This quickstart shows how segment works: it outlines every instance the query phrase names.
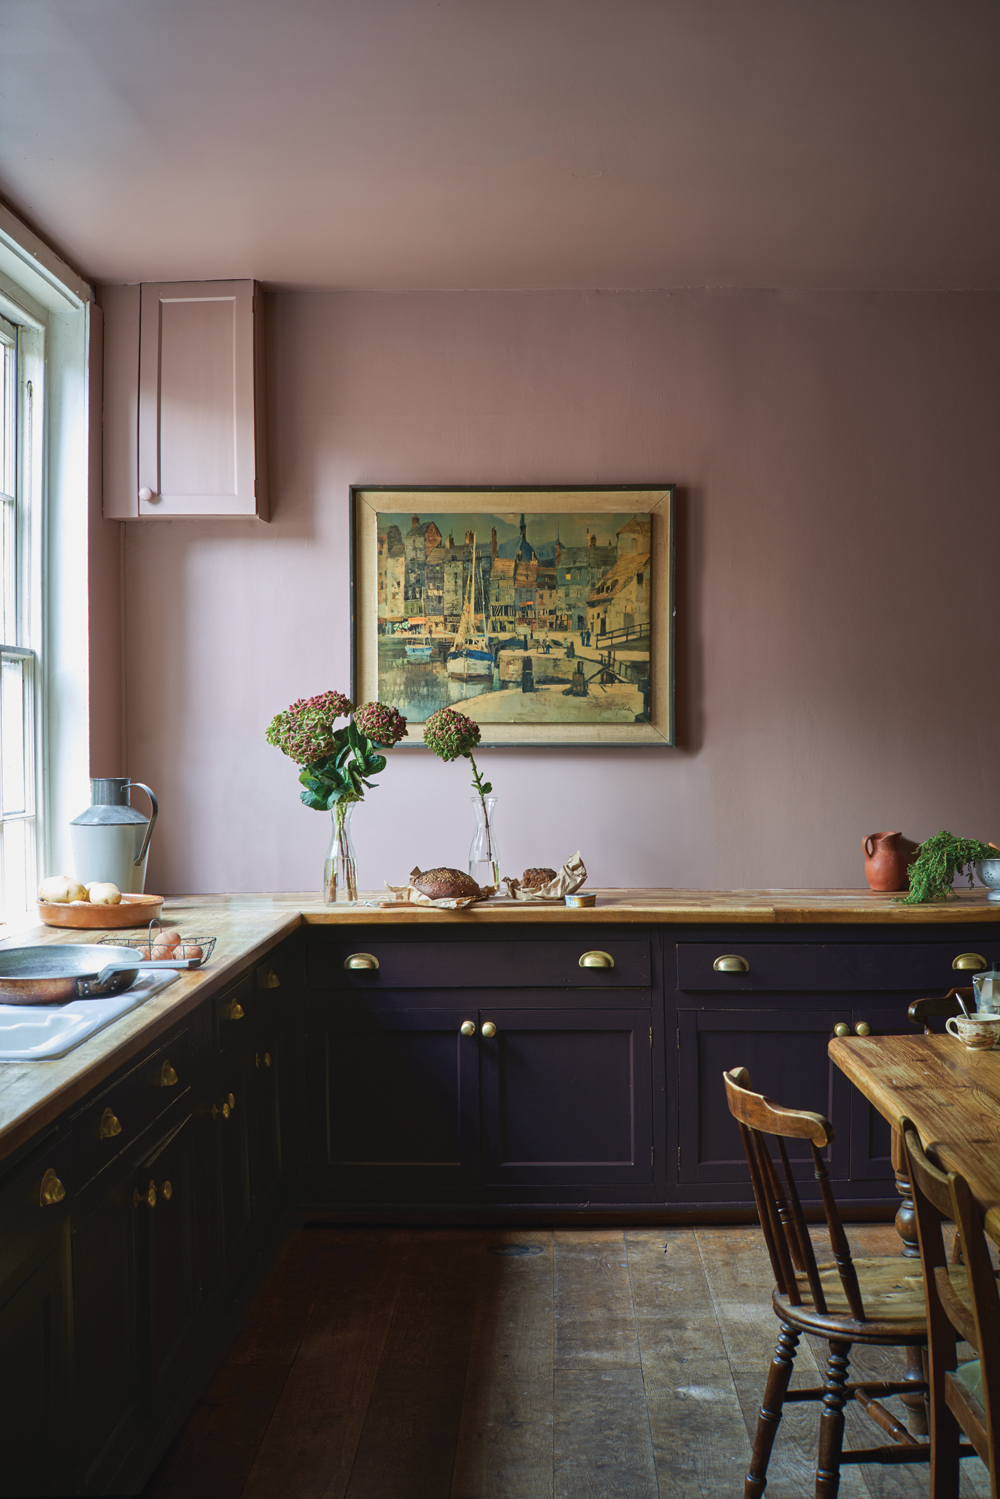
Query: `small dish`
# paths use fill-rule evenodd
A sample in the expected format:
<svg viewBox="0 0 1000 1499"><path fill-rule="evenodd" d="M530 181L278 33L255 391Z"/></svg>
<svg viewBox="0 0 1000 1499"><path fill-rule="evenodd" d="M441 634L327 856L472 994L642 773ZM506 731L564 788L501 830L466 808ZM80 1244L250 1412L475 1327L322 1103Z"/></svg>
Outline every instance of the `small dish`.
<svg viewBox="0 0 1000 1499"><path fill-rule="evenodd" d="M216 943L217 937L195 936L183 936L179 946L185 949L196 947L202 949L202 958L191 960L192 967L202 967L210 959ZM129 948L138 951L149 950L151 943L150 936L147 932L143 937L109 937L101 939L101 945ZM154 933L152 939L154 945L158 934Z"/></svg>
<svg viewBox="0 0 1000 1499"><path fill-rule="evenodd" d="M78 929L107 930L147 926L151 919L159 919L164 897L157 895L135 894L123 894L119 906L97 905L82 901L63 903L38 902L39 917L43 923L58 927Z"/></svg>

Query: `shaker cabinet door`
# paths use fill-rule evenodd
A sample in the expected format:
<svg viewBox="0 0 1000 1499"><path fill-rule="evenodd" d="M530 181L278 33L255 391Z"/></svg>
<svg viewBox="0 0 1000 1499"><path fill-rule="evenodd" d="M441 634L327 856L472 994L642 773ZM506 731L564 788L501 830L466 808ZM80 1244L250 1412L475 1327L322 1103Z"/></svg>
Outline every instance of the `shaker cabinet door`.
<svg viewBox="0 0 1000 1499"><path fill-rule="evenodd" d="M844 1075L828 1060L827 1047L836 1023L851 1021L851 1009L776 1009L679 1010L677 1016L678 1183L717 1184L722 1192L697 1199L753 1203L753 1194L738 1126L728 1111L722 1072L738 1067L746 1067L752 1088L787 1107L807 1109L825 1114L837 1130L829 1153L828 1168L832 1180L847 1180L850 1170L849 1129L851 1087ZM818 1197L809 1145L790 1142L789 1151L804 1200Z"/></svg>
<svg viewBox="0 0 1000 1499"><path fill-rule="evenodd" d="M480 1056L482 1072L483 1179L486 1184L651 1184L653 1179L652 1145L651 1012L647 1009L480 1010ZM492 1025L497 1029L491 1037L482 1027Z"/></svg>
<svg viewBox="0 0 1000 1499"><path fill-rule="evenodd" d="M267 516L264 500L263 410L261 400L262 360L255 344L260 338L261 317L254 312L261 293L252 281L144 284L141 289L138 425L138 517Z"/></svg>
<svg viewBox="0 0 1000 1499"><path fill-rule="evenodd" d="M475 1019L475 1011L426 1009L346 1015L327 1020L316 1015L307 1037L308 1150L309 1179L300 1183L299 1194L307 1201L316 1201L331 1184L371 1200L392 1200L408 1188L418 1193L429 1185L477 1181L479 1172L478 1111L478 1036L462 1036L462 1023Z"/></svg>

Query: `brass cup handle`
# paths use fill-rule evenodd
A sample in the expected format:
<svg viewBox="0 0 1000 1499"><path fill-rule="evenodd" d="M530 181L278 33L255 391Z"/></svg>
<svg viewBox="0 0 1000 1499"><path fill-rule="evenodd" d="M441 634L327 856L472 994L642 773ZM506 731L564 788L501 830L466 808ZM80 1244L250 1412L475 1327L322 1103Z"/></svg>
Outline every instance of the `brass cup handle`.
<svg viewBox="0 0 1000 1499"><path fill-rule="evenodd" d="M471 1037L475 1035L476 1027L474 1022L470 1021L464 1021L460 1027L460 1034L464 1037Z"/></svg>
<svg viewBox="0 0 1000 1499"><path fill-rule="evenodd" d="M850 1032L850 1026L844 1022L839 1022L834 1027L834 1036L841 1038L849 1036Z"/></svg>
<svg viewBox="0 0 1000 1499"><path fill-rule="evenodd" d="M345 971L375 971L379 969L379 961L376 956L368 953L355 953L348 956L343 965Z"/></svg>
<svg viewBox="0 0 1000 1499"><path fill-rule="evenodd" d="M987 965L985 958L980 954L968 952L957 955L952 962L952 969L959 971L982 971L986 969Z"/></svg>
<svg viewBox="0 0 1000 1499"><path fill-rule="evenodd" d="M64 1200L66 1196L65 1188L52 1168L48 1168L44 1174L39 1189L39 1206L46 1206L55 1205Z"/></svg>
<svg viewBox="0 0 1000 1499"><path fill-rule="evenodd" d="M743 956L732 954L725 954L716 958L713 963L713 970L722 973L747 973L750 969L749 962Z"/></svg>
<svg viewBox="0 0 1000 1499"><path fill-rule="evenodd" d="M491 1039L497 1035L497 1026L491 1021L487 1021L482 1024L481 1031L483 1037L487 1039Z"/></svg>
<svg viewBox="0 0 1000 1499"><path fill-rule="evenodd" d="M156 1078L156 1085L160 1087L171 1087L177 1085L179 1080L178 1075L173 1067L168 1061L164 1061Z"/></svg>
<svg viewBox="0 0 1000 1499"><path fill-rule="evenodd" d="M258 972L258 987L271 989L281 987L281 980L279 975L272 969L269 968L265 971Z"/></svg>
<svg viewBox="0 0 1000 1499"><path fill-rule="evenodd" d="M143 1203L151 1209L155 1208L157 1200L157 1190L154 1182L151 1179L145 1192L135 1189L133 1193L133 1206L137 1208Z"/></svg>
<svg viewBox="0 0 1000 1499"><path fill-rule="evenodd" d="M211 1110L211 1116L213 1120L220 1117L227 1120L230 1116L231 1110L228 1102L225 1102L220 1106L213 1103Z"/></svg>
<svg viewBox="0 0 1000 1499"><path fill-rule="evenodd" d="M101 1118L98 1133L100 1139L109 1139L118 1136L122 1130L121 1124L109 1106L104 1111Z"/></svg>
<svg viewBox="0 0 1000 1499"><path fill-rule="evenodd" d="M613 969L615 965L614 958L607 952L597 950L584 953L579 960L579 967L584 968Z"/></svg>
<svg viewBox="0 0 1000 1499"><path fill-rule="evenodd" d="M231 1004L227 1006L223 1016L230 1021L238 1021L245 1018L245 1011L239 1002L234 1000Z"/></svg>

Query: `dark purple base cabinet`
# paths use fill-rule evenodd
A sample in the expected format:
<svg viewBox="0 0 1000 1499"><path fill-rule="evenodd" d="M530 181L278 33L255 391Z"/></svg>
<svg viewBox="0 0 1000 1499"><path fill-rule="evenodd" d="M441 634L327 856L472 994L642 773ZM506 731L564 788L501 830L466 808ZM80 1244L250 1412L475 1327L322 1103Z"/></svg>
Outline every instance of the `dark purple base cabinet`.
<svg viewBox="0 0 1000 1499"><path fill-rule="evenodd" d="M781 934L759 928L675 929L665 933L666 1017L675 1042L668 1066L667 1107L668 1154L674 1164L666 1200L677 1208L753 1203L738 1131L728 1113L722 1082L723 1069L746 1066L753 1087L785 1105L823 1112L836 1127L828 1164L840 1204L898 1206L890 1162L890 1127L828 1059L827 1046L837 1024L868 1026L872 1034L915 1033L906 1012L913 999L945 993L956 983L971 981L968 972L953 967L960 955L977 954L991 967L1000 957L1000 943L990 926L797 928ZM718 971L713 964L724 955L745 958L748 971ZM816 1198L811 1167L802 1154L803 1199Z"/></svg>
<svg viewBox="0 0 1000 1499"><path fill-rule="evenodd" d="M828 1061L827 1044L837 1024L867 1024L873 1033L909 1032L906 1008L914 998L943 993L961 978L952 965L959 954L974 952L990 964L1000 959L1000 940L989 927L668 927L653 929L584 927L570 926L475 930L307 928L305 1005L297 1020L301 1147L296 1195L299 1211L434 1214L585 1210L692 1214L750 1208L752 1197L738 1134L726 1109L721 1072L736 1065L748 1068L753 1086L787 1104L824 1112L837 1129L829 1160L840 1201L859 1208L896 1207L888 1126ZM717 971L716 958L735 954L746 960L746 971ZM580 967L584 953L605 954L614 966ZM803 1158L804 1197L810 1199L811 1168ZM370 966L350 967L361 953Z"/></svg>
<svg viewBox="0 0 1000 1499"><path fill-rule="evenodd" d="M656 1160L654 1122L663 1110L662 982L655 934L582 931L549 935L514 930L507 938L472 933L452 941L414 941L413 930L345 941L342 934L314 928L307 931L307 986L302 1048L307 1170L298 1190L302 1207L367 1204L485 1209L540 1204L571 1206L662 1203L666 1187L662 1146ZM604 968L580 968L580 957L594 951L613 962ZM344 968L357 951L379 963L377 969Z"/></svg>

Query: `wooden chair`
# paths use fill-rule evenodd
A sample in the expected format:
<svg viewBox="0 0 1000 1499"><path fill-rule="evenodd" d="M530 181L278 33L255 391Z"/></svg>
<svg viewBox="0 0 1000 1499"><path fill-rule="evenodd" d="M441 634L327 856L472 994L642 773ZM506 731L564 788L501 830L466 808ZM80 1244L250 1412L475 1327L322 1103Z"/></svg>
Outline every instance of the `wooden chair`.
<svg viewBox="0 0 1000 1499"><path fill-rule="evenodd" d="M922 1025L924 1034L932 1034L932 1029L928 1022L931 1017L945 1018L964 1014L958 998L959 994L968 1002L970 1009L975 1010L976 1006L973 986L952 989L943 997L914 1000L908 1008L908 1017L913 1024Z"/></svg>
<svg viewBox="0 0 1000 1499"><path fill-rule="evenodd" d="M905 1118L900 1125L909 1165L926 1293L931 1414L930 1499L953 1499L959 1490L958 1459L974 1449L990 1471L990 1495L998 1499L997 1455L1000 1438L1000 1296L984 1231L983 1217L963 1176L942 1170L923 1149L915 1126ZM942 1220L955 1222L963 1263L947 1260L941 1227ZM957 1344L963 1338L978 1355L978 1360L958 1365ZM959 1446L959 1427L970 1438L971 1448Z"/></svg>
<svg viewBox="0 0 1000 1499"><path fill-rule="evenodd" d="M916 1262L897 1255L854 1262L834 1199L822 1153L835 1136L831 1124L818 1113L786 1109L751 1091L748 1071L739 1067L723 1074L730 1111L739 1124L775 1281L772 1302L781 1327L759 1415L751 1462L744 1486L744 1499L756 1499L766 1488L767 1467L785 1402L822 1400L815 1499L836 1499L842 1464L927 1462L930 1446L916 1440L881 1402L880 1396L926 1394L927 1385L903 1379L897 1382L847 1383L851 1345L922 1347L927 1338L922 1277ZM821 1192L834 1263L817 1264L785 1143L789 1138L810 1141L813 1169ZM827 1339L830 1350L824 1385L807 1389L788 1389L796 1351L803 1331ZM894 1444L843 1451L844 1407L854 1399ZM768 1137L775 1142L781 1167L780 1177Z"/></svg>

